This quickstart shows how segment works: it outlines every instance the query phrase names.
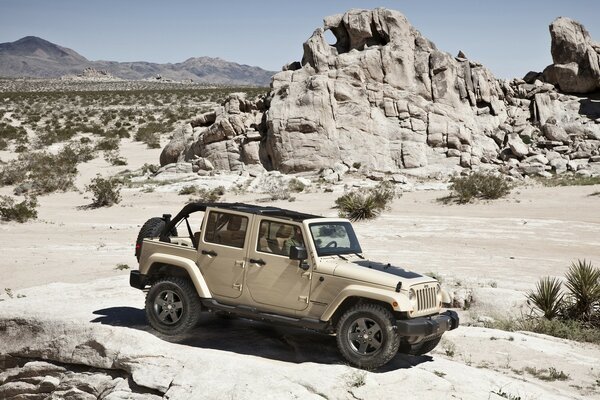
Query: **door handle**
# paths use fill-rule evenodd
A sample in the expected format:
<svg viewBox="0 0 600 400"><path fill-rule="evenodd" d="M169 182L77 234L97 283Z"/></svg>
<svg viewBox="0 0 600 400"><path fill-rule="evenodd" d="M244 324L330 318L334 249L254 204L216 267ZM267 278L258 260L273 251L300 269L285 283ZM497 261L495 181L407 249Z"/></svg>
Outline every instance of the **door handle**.
<svg viewBox="0 0 600 400"><path fill-rule="evenodd" d="M217 253L215 251L211 250L203 250L200 252L204 255L213 256L211 257L216 257L217 255Z"/></svg>
<svg viewBox="0 0 600 400"><path fill-rule="evenodd" d="M250 261L248 262L256 264L263 266L267 264L266 263L263 259L252 259L252 258L248 260Z"/></svg>

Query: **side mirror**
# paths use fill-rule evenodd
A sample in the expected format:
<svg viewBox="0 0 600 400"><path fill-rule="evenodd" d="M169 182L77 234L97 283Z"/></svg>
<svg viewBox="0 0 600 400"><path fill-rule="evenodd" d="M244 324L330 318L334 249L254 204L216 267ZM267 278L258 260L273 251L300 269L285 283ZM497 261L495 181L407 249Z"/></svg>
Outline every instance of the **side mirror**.
<svg viewBox="0 0 600 400"><path fill-rule="evenodd" d="M299 261L306 260L308 257L307 252L305 247L301 246L291 246L290 249L289 259L294 260L301 260Z"/></svg>

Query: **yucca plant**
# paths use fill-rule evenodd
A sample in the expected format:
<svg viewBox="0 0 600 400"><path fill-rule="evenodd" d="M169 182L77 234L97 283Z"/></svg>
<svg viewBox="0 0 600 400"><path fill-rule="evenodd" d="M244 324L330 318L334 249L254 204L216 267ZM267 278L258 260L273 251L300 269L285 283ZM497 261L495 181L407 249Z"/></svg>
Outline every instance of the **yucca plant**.
<svg viewBox="0 0 600 400"><path fill-rule="evenodd" d="M363 194L355 191L344 194L335 201L340 217L348 218L352 221L357 221L367 219L372 219L376 217L380 214L381 210L375 197L369 194Z"/></svg>
<svg viewBox="0 0 600 400"><path fill-rule="evenodd" d="M566 278L565 286L569 289L571 298L573 303L571 308L572 318L590 320L594 312L594 307L600 305L600 269L595 267L589 262L584 259L573 262L565 276Z"/></svg>
<svg viewBox="0 0 600 400"><path fill-rule="evenodd" d="M564 305L564 294L561 293L561 282L559 278L545 277L539 280L536 285L536 290L528 293L527 297L530 302L541 311L543 312L545 318L551 320L559 315Z"/></svg>
<svg viewBox="0 0 600 400"><path fill-rule="evenodd" d="M348 218L352 221L357 221L367 219L372 219L376 217L384 210L388 208L388 203L394 199L395 195L395 190L392 183L388 182L382 182L374 188L368 189L358 189L344 194L335 201L335 207L339 209L339 213L340 217Z"/></svg>

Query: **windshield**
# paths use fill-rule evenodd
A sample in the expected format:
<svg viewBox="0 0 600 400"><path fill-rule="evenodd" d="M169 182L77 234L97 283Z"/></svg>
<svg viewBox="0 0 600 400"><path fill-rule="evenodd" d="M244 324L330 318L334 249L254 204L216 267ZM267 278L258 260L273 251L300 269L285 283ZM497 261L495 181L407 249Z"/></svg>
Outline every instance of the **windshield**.
<svg viewBox="0 0 600 400"><path fill-rule="evenodd" d="M319 256L336 255L345 254L362 253L362 251L351 224L348 222L341 221L335 222L313 223L309 225L315 247Z"/></svg>

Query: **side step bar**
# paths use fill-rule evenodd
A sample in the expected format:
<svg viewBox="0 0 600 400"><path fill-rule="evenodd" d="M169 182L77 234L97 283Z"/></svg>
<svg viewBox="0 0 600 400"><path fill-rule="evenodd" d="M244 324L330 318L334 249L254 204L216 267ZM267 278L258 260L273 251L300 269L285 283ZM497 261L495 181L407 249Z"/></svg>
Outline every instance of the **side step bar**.
<svg viewBox="0 0 600 400"><path fill-rule="evenodd" d="M202 305L208 309L215 311L227 312L240 317L256 320L260 320L279 323L287 325L319 331L328 331L329 322L306 318L296 318L267 313L258 311L254 308L246 306L232 306L223 304L218 302L214 299L201 299Z"/></svg>

